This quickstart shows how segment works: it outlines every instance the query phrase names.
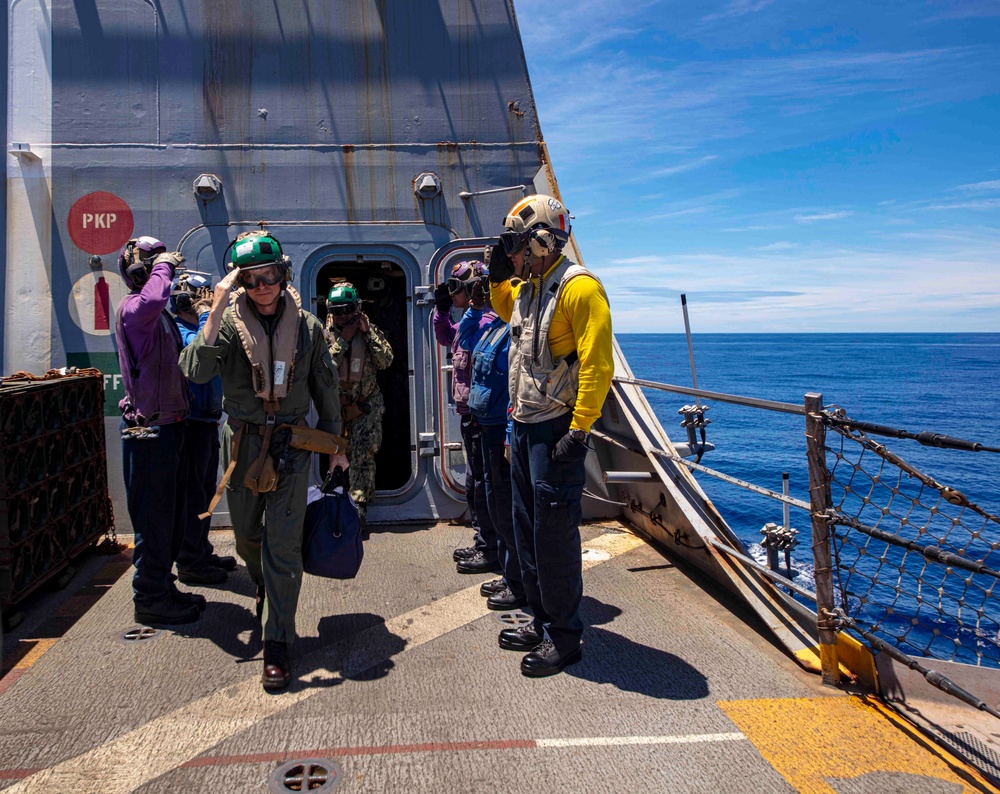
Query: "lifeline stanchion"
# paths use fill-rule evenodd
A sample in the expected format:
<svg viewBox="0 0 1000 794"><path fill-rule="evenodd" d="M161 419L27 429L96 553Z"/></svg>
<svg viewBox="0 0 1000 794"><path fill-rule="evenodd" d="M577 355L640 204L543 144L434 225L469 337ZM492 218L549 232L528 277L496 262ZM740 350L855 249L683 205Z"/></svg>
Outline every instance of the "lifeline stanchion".
<svg viewBox="0 0 1000 794"><path fill-rule="evenodd" d="M814 560L817 603L817 623L823 684L836 687L839 683L839 663L835 625L830 618L835 608L830 530L826 513L832 502L830 490L830 476L825 459L825 426L822 420L822 395L817 393L807 393L804 399L806 419L807 457L809 477L809 489L812 520L812 544Z"/></svg>

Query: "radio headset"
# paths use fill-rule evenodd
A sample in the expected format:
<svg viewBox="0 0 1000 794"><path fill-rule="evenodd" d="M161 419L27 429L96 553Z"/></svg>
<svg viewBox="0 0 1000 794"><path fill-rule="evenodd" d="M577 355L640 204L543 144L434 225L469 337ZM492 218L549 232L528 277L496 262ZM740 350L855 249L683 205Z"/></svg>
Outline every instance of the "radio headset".
<svg viewBox="0 0 1000 794"><path fill-rule="evenodd" d="M531 253L536 257L543 258L556 250L558 244L555 235L549 230L545 228L536 228L530 230L528 236L528 243Z"/></svg>
<svg viewBox="0 0 1000 794"><path fill-rule="evenodd" d="M137 289L141 288L148 281L149 273L145 262L137 257L137 239L134 238L129 240L126 244L124 252L124 261L131 262L126 269L126 276L129 282Z"/></svg>
<svg viewBox="0 0 1000 794"><path fill-rule="evenodd" d="M185 313L190 312L193 308L193 298L192 293L185 290L186 291L179 292L174 298L174 303L178 313Z"/></svg>

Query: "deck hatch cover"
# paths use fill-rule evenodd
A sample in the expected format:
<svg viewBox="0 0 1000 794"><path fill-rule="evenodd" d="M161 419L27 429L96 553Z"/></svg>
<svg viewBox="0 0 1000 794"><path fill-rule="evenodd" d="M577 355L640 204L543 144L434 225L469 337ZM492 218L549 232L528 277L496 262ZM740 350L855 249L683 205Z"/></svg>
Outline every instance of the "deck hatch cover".
<svg viewBox="0 0 1000 794"><path fill-rule="evenodd" d="M533 621L532 616L520 610L498 612L496 619L502 624L507 627L517 627L527 625Z"/></svg>
<svg viewBox="0 0 1000 794"><path fill-rule="evenodd" d="M121 634L119 638L122 643L128 645L134 645L147 642L157 638L162 635L162 631L145 626L139 626L127 630Z"/></svg>
<svg viewBox="0 0 1000 794"><path fill-rule="evenodd" d="M269 789L274 794L284 794L289 791L294 792L308 791L317 792L332 792L342 780L342 770L339 764L329 759L314 758L286 762L274 770L269 777Z"/></svg>

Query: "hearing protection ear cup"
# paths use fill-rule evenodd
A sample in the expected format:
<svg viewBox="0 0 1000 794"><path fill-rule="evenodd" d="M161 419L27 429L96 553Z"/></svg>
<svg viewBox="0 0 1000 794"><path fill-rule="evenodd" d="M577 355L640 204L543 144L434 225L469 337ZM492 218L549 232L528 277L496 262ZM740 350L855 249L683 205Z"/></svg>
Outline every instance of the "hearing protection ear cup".
<svg viewBox="0 0 1000 794"><path fill-rule="evenodd" d="M138 262L129 266L126 271L127 279L137 288L141 288L148 280L149 276L149 272L143 262Z"/></svg>
<svg viewBox="0 0 1000 794"><path fill-rule="evenodd" d="M175 296L175 305L178 312L190 312L193 306L193 302L191 294L187 292L183 292Z"/></svg>
<svg viewBox="0 0 1000 794"><path fill-rule="evenodd" d="M528 243L531 253L535 256L540 258L546 256L551 253L556 249L557 243L555 236L548 229L534 229L529 232Z"/></svg>

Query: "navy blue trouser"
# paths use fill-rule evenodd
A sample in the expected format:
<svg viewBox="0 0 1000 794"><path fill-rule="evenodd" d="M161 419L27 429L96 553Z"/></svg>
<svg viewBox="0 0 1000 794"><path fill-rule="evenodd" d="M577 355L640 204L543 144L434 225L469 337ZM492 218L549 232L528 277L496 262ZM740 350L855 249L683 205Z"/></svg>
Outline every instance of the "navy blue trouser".
<svg viewBox="0 0 1000 794"><path fill-rule="evenodd" d="M514 535L511 481L511 468L505 456L506 423L499 425L483 425L482 449L485 484L490 516L497 531L497 555L503 569L506 582L515 596L523 599L525 595L521 574L521 568Z"/></svg>
<svg viewBox="0 0 1000 794"><path fill-rule="evenodd" d="M466 495L473 526L476 530L474 541L475 548L491 560L496 559L497 531L490 517L484 476L482 446L482 426L469 414L463 414L461 418L460 428L465 449L467 466L465 483Z"/></svg>
<svg viewBox="0 0 1000 794"><path fill-rule="evenodd" d="M169 599L173 587L170 575L180 549L184 531L187 505L184 485L187 472L183 421L160 426L159 437L142 439L126 438L122 440L124 482L128 511L133 525L134 539L133 562L134 567L133 588L135 602L150 605Z"/></svg>
<svg viewBox="0 0 1000 794"><path fill-rule="evenodd" d="M581 502L585 476L584 461L556 462L551 459L557 441L568 431L572 416L568 414L532 425L514 421L511 442L511 466L514 533L526 597L534 616L534 627L544 631L562 657L579 648L583 627L578 613L582 597L582 551L579 525L582 515Z"/></svg>
<svg viewBox="0 0 1000 794"><path fill-rule="evenodd" d="M218 423L214 421L201 421L190 418L184 421L185 453L188 465L187 477L185 483L187 500L186 521L180 551L176 560L178 570L189 570L204 566L214 549L208 538L211 518L199 519L198 515L206 510L215 492L217 484L220 449Z"/></svg>

